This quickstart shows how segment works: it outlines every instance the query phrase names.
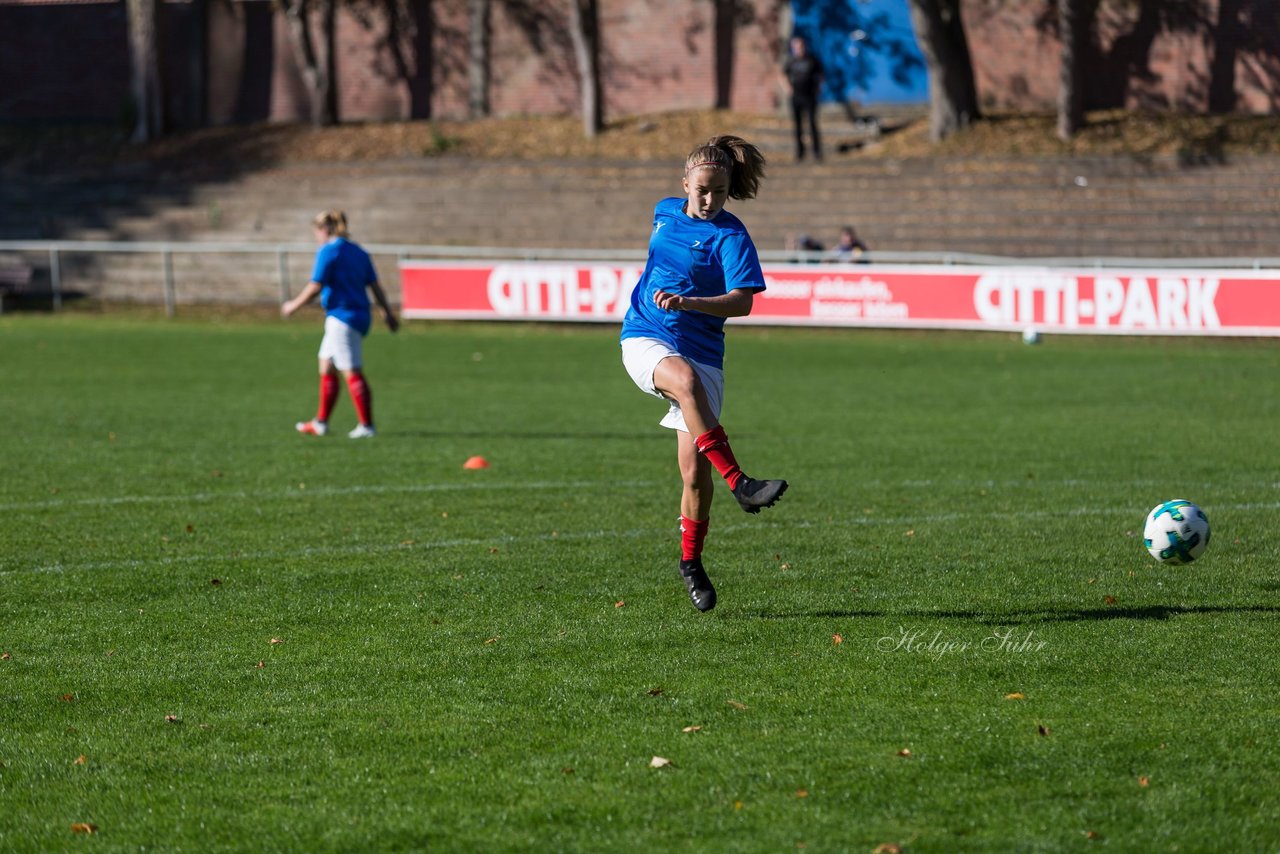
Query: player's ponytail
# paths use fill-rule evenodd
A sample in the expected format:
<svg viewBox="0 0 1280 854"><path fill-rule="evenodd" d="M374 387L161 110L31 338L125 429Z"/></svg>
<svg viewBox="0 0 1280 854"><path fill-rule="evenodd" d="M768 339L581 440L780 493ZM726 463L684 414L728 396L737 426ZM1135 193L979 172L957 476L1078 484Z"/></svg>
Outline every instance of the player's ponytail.
<svg viewBox="0 0 1280 854"><path fill-rule="evenodd" d="M313 226L324 231L333 237L348 238L349 234L346 216L344 212L339 210L328 210L317 215L313 221Z"/></svg>
<svg viewBox="0 0 1280 854"><path fill-rule="evenodd" d="M737 136L722 135L714 137L692 151L686 161L686 171L702 166L714 166L726 169L730 177L729 198L742 200L754 198L758 191L759 185L765 174L765 156L757 147Z"/></svg>

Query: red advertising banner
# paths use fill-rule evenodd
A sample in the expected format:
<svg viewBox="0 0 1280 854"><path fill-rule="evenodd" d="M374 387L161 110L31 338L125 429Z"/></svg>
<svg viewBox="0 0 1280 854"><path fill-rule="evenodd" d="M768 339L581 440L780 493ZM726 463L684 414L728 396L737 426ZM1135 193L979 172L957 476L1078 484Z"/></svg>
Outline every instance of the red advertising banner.
<svg viewBox="0 0 1280 854"><path fill-rule="evenodd" d="M1085 333L1280 336L1280 271L1169 269L1094 270L1010 267L897 267L864 265L796 264L765 267L768 289L757 295L751 315L732 322L773 325L1020 330L1031 328L1048 333ZM585 262L444 263L407 261L401 263L403 314L409 318L615 322L621 320L643 266Z"/></svg>

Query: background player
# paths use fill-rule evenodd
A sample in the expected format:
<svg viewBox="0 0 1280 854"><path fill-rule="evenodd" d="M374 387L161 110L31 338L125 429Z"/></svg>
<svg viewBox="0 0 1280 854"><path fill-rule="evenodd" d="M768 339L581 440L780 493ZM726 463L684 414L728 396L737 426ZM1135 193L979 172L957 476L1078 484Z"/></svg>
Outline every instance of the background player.
<svg viewBox="0 0 1280 854"><path fill-rule="evenodd" d="M320 393L317 414L312 420L295 424L299 433L322 436L328 433L328 420L339 395L339 371L345 380L351 395L359 423L347 436L354 439L375 436L371 390L362 370L362 340L371 327L371 306L367 291L373 294L389 330L394 333L400 325L379 283L370 256L349 238L346 216L342 211L331 210L318 215L312 222L316 239L322 245L317 253L311 279L299 294L282 304L282 314L287 318L318 295L326 312L324 333L319 352Z"/></svg>

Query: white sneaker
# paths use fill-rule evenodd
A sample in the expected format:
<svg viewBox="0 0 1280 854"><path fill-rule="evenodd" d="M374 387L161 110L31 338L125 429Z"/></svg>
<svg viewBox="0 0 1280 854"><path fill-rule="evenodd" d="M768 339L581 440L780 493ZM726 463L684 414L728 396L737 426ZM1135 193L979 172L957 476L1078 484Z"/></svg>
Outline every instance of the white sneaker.
<svg viewBox="0 0 1280 854"><path fill-rule="evenodd" d="M375 429L370 425L360 424L348 433L348 438L353 439L370 438L376 435Z"/></svg>
<svg viewBox="0 0 1280 854"><path fill-rule="evenodd" d="M314 420L303 422L298 422L295 426L297 432L308 435L325 436L328 430L326 422Z"/></svg>

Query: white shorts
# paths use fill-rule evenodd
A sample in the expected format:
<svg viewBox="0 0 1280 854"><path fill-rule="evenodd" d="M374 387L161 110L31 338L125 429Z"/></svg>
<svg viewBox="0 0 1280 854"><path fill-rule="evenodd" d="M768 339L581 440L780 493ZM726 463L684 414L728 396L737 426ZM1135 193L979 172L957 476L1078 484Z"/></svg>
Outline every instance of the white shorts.
<svg viewBox="0 0 1280 854"><path fill-rule="evenodd" d="M362 335L352 327L336 317L326 316L323 337L318 354L319 358L332 360L335 367L341 371L350 371L362 368Z"/></svg>
<svg viewBox="0 0 1280 854"><path fill-rule="evenodd" d="M680 407L656 390L653 379L655 369L664 358L673 357L684 359L694 370L705 390L712 413L719 420L723 398L723 371L692 360L682 356L664 342L650 338L628 338L621 341L623 365L639 389L669 402L669 410L659 423L663 426L689 433Z"/></svg>

